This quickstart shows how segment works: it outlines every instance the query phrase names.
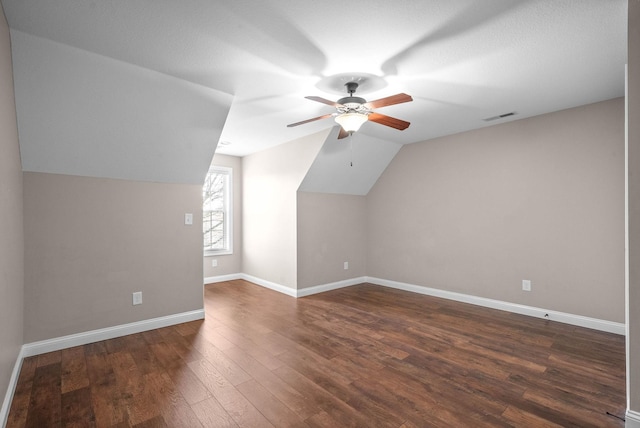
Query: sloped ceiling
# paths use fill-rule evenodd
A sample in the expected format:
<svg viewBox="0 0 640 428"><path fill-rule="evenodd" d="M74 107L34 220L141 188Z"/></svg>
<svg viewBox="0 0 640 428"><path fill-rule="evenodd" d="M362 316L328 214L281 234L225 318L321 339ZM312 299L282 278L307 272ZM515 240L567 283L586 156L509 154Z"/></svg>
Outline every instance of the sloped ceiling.
<svg viewBox="0 0 640 428"><path fill-rule="evenodd" d="M338 99L343 88L338 77L372 75L383 84L357 94L371 100L404 91L413 96L414 102L383 108L382 113L410 121L412 127L401 132L373 123L366 123L360 133L383 141L406 144L493 124L482 119L514 111L515 115L497 122L513 120L624 95L624 65L626 61L626 0L459 0L412 0L400 2L377 0L355 3L332 0L216 0L109 0L2 0L10 28L181 79L234 97L229 111L208 111L215 126L224 121L220 139L232 144L217 148L220 153L242 156L334 126L330 118L291 129L286 124L331 112L331 107L304 99L305 94ZM156 147L173 146L175 139L154 135ZM156 105L157 97L151 97L150 105ZM195 113L197 102L188 111Z"/></svg>
<svg viewBox="0 0 640 428"><path fill-rule="evenodd" d="M330 133L300 186L299 191L312 192L359 195L366 195L403 145L383 140L357 133L345 139L337 139L339 127L335 126Z"/></svg>
<svg viewBox="0 0 640 428"><path fill-rule="evenodd" d="M148 181L196 184L202 184L222 130L233 96L215 90L130 64L17 31L12 29L12 39L16 103L23 170L39 172Z"/></svg>

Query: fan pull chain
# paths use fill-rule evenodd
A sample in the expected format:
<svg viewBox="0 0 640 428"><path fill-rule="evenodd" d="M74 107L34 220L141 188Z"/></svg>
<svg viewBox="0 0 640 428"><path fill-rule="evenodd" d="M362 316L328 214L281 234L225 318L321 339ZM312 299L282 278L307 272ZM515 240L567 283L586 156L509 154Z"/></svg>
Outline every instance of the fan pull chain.
<svg viewBox="0 0 640 428"><path fill-rule="evenodd" d="M353 132L351 132L350 135L349 139L350 141L350 166L353 167Z"/></svg>

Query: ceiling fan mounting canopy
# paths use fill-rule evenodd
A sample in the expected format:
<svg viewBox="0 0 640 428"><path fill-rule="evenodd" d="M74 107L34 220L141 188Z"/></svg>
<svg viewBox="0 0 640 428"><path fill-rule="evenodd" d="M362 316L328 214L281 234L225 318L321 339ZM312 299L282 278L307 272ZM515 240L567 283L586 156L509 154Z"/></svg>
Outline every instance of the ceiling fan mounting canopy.
<svg viewBox="0 0 640 428"><path fill-rule="evenodd" d="M345 85L350 96L339 99L336 103L342 105L346 107L350 110L353 109L357 109L366 103L365 99L360 97L356 97L353 95L358 87L358 83L354 82L349 82L345 84ZM340 111L340 107L338 107L338 111Z"/></svg>
<svg viewBox="0 0 640 428"><path fill-rule="evenodd" d="M289 127L293 127L314 121L331 117L335 118L336 122L340 124L341 128L338 139L344 138L352 133L357 131L364 122L371 121L400 130L403 130L409 127L410 123L405 121L381 114L373 112L373 109L386 106L408 102L413 100L411 96L402 93L369 102L367 102L364 98L353 96L358 87L358 83L354 81L350 81L345 84L349 96L340 99L336 102L331 101L321 97L313 96L308 96L304 98L336 107L336 113L329 114L287 125Z"/></svg>

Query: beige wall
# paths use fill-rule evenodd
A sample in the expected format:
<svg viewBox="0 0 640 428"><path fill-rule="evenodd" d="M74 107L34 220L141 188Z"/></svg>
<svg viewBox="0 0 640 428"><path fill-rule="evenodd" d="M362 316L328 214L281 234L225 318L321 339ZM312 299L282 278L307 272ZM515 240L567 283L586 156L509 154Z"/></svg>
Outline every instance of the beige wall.
<svg viewBox="0 0 640 428"><path fill-rule="evenodd" d="M298 188L331 130L327 130L244 157L242 166L243 172L243 256L242 265L243 273L293 289L297 286L297 210L296 194Z"/></svg>
<svg viewBox="0 0 640 428"><path fill-rule="evenodd" d="M242 272L242 167L242 158L231 156L217 154L213 156L212 165L232 168L233 180L232 186L233 214L233 254L227 255L205 256L203 266L205 278L231 274L236 274ZM214 258L217 262L217 267L211 266Z"/></svg>
<svg viewBox="0 0 640 428"><path fill-rule="evenodd" d="M628 346L627 363L629 383L628 388L629 409L640 413L640 311L638 306L640 302L640 119L640 64L640 0L629 0L628 43L628 89L627 97L628 107L628 165L629 171L628 180L629 250L628 318Z"/></svg>
<svg viewBox="0 0 640 428"><path fill-rule="evenodd" d="M367 276L430 287L617 322L624 322L624 103L622 98L603 102L432 140L403 147L367 197L368 227ZM522 279L532 280L532 292L521 291Z"/></svg>
<svg viewBox="0 0 640 428"><path fill-rule="evenodd" d="M23 228L22 173L16 121L9 29L0 5L0 399L4 399L14 365L23 342L23 275L24 271L23 258Z"/></svg>
<svg viewBox="0 0 640 428"><path fill-rule="evenodd" d="M365 258L366 252L366 197L360 196L302 192L298 192L297 198L298 232L298 248L297 252L298 268L298 289L331 283L364 276L366 272ZM345 260L349 265L349 270L344 269Z"/></svg>
<svg viewBox="0 0 640 428"><path fill-rule="evenodd" d="M203 309L202 264L202 229L201 186L143 182L24 172L25 269L25 343L195 310ZM132 306L132 292L143 291L143 305ZM194 225L184 226L184 213L194 213Z"/></svg>

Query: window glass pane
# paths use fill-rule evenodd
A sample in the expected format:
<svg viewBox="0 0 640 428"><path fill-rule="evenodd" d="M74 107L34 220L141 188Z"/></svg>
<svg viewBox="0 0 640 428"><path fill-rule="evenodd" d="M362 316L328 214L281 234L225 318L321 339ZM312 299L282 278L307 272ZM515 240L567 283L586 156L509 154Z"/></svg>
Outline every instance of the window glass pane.
<svg viewBox="0 0 640 428"><path fill-rule="evenodd" d="M212 167L206 177L203 189L203 242L205 251L230 251L231 248L230 243L230 177L231 173L230 169Z"/></svg>
<svg viewBox="0 0 640 428"><path fill-rule="evenodd" d="M204 248L207 250L222 250L226 249L224 227L224 212L220 210L214 211L205 211L203 215Z"/></svg>

